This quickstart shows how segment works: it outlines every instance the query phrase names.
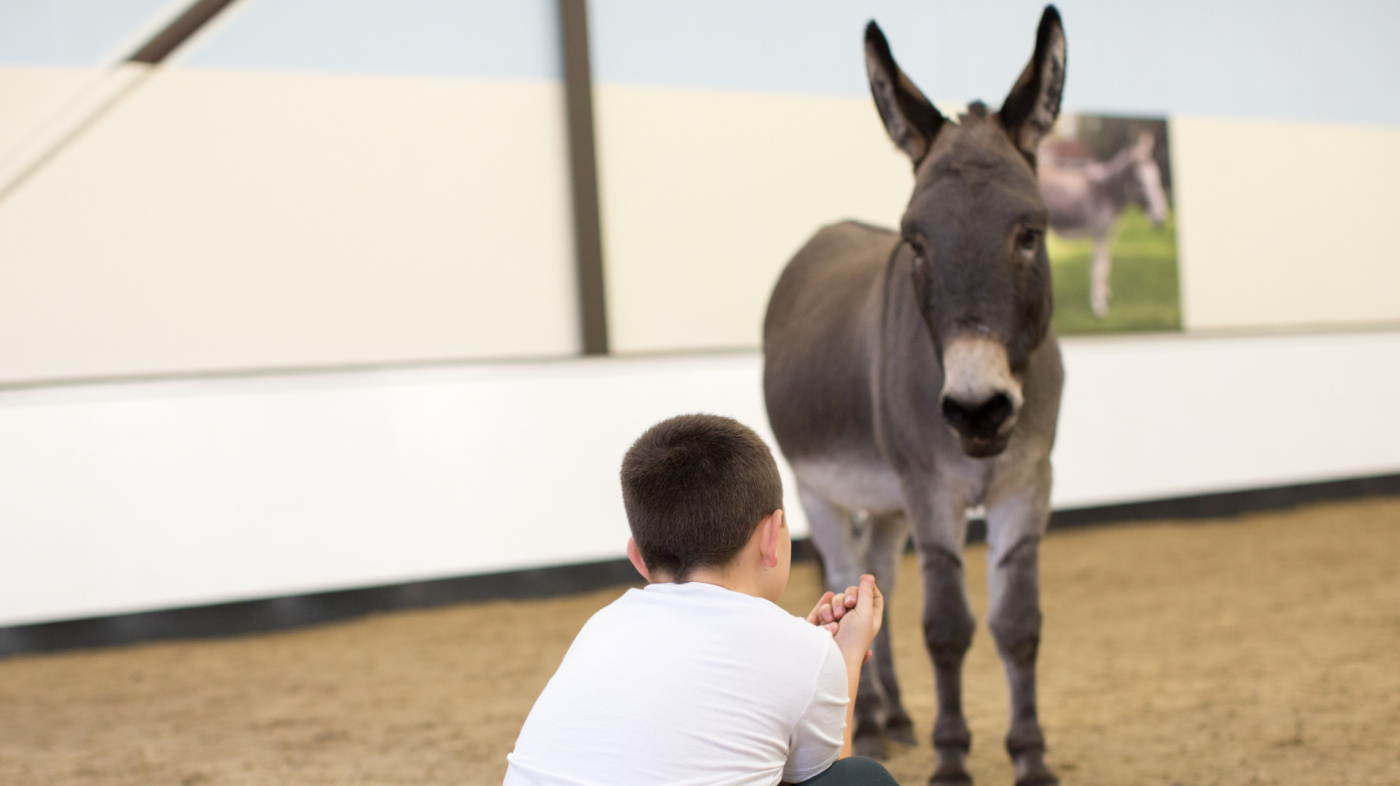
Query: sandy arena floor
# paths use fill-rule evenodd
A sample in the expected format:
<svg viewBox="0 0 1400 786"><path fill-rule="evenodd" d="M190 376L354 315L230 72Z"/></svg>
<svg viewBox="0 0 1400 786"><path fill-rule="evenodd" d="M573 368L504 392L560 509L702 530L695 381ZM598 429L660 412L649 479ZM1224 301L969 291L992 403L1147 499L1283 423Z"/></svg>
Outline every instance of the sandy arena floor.
<svg viewBox="0 0 1400 786"><path fill-rule="evenodd" d="M1159 523L1054 533L1042 547L1043 600L1047 619L1041 658L1041 704L1051 755L1065 785L1400 784L1400 499L1355 502L1203 523ZM545 601L493 603L387 615L289 633L0 659L0 784L499 784L518 728L579 627L620 589ZM918 632L918 595L912 557L893 599L894 633L906 696L924 745L898 751L888 765L903 784L924 784L930 771L931 672ZM974 743L970 765L979 784L1011 784L1012 774L1000 741L1006 725L1005 686L990 638L982 628L970 655L965 682ZM812 566L798 566L789 589L790 608L805 610L818 591ZM975 610L985 609L983 549L969 554Z"/></svg>

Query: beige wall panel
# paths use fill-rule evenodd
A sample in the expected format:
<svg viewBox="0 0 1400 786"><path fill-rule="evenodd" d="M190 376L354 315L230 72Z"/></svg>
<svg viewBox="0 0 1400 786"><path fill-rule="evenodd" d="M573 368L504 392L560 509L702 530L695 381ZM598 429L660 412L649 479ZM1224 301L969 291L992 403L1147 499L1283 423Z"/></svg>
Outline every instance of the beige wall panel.
<svg viewBox="0 0 1400 786"><path fill-rule="evenodd" d="M1238 329L1400 323L1400 244L1396 243L1396 216L1400 214L1400 128L1174 116L1171 128L1174 175L1179 217L1180 272L1184 323L1187 329Z"/></svg>
<svg viewBox="0 0 1400 786"><path fill-rule="evenodd" d="M91 81L101 75L102 69L32 66L0 65L0 162L4 161L18 145L40 129L44 122L56 113Z"/></svg>
<svg viewBox="0 0 1400 786"><path fill-rule="evenodd" d="M155 74L0 205L0 381L358 363L572 354L579 346L562 88L552 83L168 69Z"/></svg>
<svg viewBox="0 0 1400 786"><path fill-rule="evenodd" d="M758 346L764 309L773 284L790 256L821 226L850 217L893 227L899 220L913 184L909 161L893 148L869 99L654 88L603 84L595 89L610 336L616 352L639 352Z"/></svg>

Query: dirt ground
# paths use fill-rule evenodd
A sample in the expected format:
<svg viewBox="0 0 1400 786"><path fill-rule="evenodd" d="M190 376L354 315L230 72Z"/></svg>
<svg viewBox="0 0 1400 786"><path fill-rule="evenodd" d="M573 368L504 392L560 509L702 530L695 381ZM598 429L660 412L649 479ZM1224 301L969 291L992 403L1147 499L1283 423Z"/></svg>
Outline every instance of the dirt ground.
<svg viewBox="0 0 1400 786"><path fill-rule="evenodd" d="M1052 533L1041 549L1045 629L1040 666L1041 704L1052 763L1067 786L1154 784L1400 784L1400 500L1388 498L1205 522L1143 524ZM498 784L520 725L582 623L621 589L561 599L489 603L386 615L287 633L0 659L0 784ZM918 588L912 557L891 602L900 675L923 745L898 751L888 764L902 784L924 784L931 770L932 677L918 629ZM970 765L979 784L1010 784L1013 776L1000 742L1006 727L1006 688L989 636L981 629L969 657L964 690L974 743ZM802 611L818 593L814 570L797 566L786 598ZM975 610L985 610L983 548L968 554Z"/></svg>

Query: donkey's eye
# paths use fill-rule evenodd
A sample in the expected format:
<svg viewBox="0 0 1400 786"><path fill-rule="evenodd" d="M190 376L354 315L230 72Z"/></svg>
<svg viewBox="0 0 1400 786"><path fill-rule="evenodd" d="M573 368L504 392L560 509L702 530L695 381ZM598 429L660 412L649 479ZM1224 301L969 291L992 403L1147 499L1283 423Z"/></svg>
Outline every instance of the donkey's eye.
<svg viewBox="0 0 1400 786"><path fill-rule="evenodd" d="M1032 229L1023 229L1018 236L1016 241L1018 251L1027 254L1032 254L1037 250L1040 244L1042 234L1040 230Z"/></svg>

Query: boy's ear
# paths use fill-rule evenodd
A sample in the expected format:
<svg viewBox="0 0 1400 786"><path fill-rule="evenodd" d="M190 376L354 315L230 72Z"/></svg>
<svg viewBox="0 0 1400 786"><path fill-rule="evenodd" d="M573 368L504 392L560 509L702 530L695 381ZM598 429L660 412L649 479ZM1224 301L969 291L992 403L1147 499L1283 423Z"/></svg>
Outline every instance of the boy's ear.
<svg viewBox="0 0 1400 786"><path fill-rule="evenodd" d="M777 566L779 559L778 544L783 526L783 509L778 509L763 520L759 526L759 533L760 551L765 565L772 567Z"/></svg>
<svg viewBox="0 0 1400 786"><path fill-rule="evenodd" d="M639 573L647 582L651 583L650 573L635 542L635 539L629 537L627 544L627 555L630 562Z"/></svg>

